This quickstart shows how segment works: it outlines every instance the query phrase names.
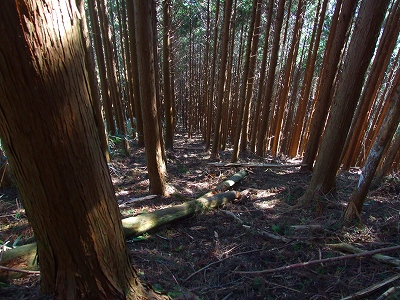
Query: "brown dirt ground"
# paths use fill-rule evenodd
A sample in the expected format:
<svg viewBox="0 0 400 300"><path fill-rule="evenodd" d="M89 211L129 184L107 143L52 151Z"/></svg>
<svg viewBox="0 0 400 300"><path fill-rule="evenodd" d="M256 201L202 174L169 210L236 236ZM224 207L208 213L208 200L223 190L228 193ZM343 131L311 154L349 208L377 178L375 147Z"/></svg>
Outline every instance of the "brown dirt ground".
<svg viewBox="0 0 400 300"><path fill-rule="evenodd" d="M349 259L263 274L243 274L237 272L272 269L301 262L340 256L344 254L331 249L327 244L345 242L366 250L379 249L400 244L400 174L394 174L379 185L374 186L368 196L362 216L362 225L343 227L339 219L358 178L356 169L338 175L336 196L323 197L324 210L322 215L318 215L312 210L293 210L293 206L306 189L310 175L299 172L299 168L252 168L249 175L233 188L245 194L242 198L221 208L189 217L127 241L133 264L141 276L157 290L165 293L174 299L340 299L377 284L399 273L399 268L378 262L368 257ZM192 139L177 135L175 150L168 154L168 183L169 197L133 202L121 208L121 215L125 217L166 207L199 197L215 187L222 181L237 172L240 168L220 168L207 165L210 160L200 138ZM131 198L149 195L147 174L143 149L133 147L131 157L127 159L115 152L110 168L119 204L123 204ZM33 241L33 235L15 189L1 189L0 194L0 241L10 247ZM0 299L46 299L38 295L39 276L33 275L1 284ZM376 299L391 287L400 287L398 279L392 283L374 291L362 299ZM294 229L293 225L319 225L316 229ZM222 152L221 160L228 162L231 150ZM395 293L384 299L400 299L400 292L398 288ZM400 260L400 252L389 252L385 253ZM262 161L253 156L248 156L241 161ZM270 162L274 160L265 159L261 162ZM284 159L274 161L285 163Z"/></svg>

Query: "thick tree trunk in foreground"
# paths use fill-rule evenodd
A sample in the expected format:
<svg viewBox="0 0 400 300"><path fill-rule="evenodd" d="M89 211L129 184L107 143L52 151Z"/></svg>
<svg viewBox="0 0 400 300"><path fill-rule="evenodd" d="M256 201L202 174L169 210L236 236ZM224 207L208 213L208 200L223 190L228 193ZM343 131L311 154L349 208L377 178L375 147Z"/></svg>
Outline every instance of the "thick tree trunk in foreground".
<svg viewBox="0 0 400 300"><path fill-rule="evenodd" d="M77 8L70 1L47 1L28 0L4 2L0 11L0 52L2 56L0 67L0 136L14 173L25 210L36 237L41 270L41 289L44 294L54 294L54 299L133 299L151 297L139 280L128 258L116 201L105 158L102 152L91 105L88 78L85 68L84 49Z"/></svg>
<svg viewBox="0 0 400 300"><path fill-rule="evenodd" d="M334 191L336 175L340 165L340 158L346 138L358 100L362 87L366 70L373 54L377 40L389 1L387 0L378 2L371 0L366 0L361 3L360 10L344 64L344 68L342 73L338 80L338 86L333 103L318 157L311 181L304 196L298 200L301 205L310 205L315 195L321 193L325 194Z"/></svg>
<svg viewBox="0 0 400 300"><path fill-rule="evenodd" d="M135 24L137 59L138 65L141 106L144 128L144 136L146 159L150 183L150 190L152 194L164 195L166 186L165 180L166 170L165 162L163 158L162 143L162 137L160 134L156 90L156 81L154 63L153 33L151 0L144 0L142 1L134 1Z"/></svg>
<svg viewBox="0 0 400 300"><path fill-rule="evenodd" d="M344 213L344 221L348 222L359 217L372 180L384 152L385 148L393 136L395 131L399 124L400 118L400 71L398 71L395 88L391 96L391 106L380 128L376 139L373 145L360 175L359 181L350 198L349 203Z"/></svg>

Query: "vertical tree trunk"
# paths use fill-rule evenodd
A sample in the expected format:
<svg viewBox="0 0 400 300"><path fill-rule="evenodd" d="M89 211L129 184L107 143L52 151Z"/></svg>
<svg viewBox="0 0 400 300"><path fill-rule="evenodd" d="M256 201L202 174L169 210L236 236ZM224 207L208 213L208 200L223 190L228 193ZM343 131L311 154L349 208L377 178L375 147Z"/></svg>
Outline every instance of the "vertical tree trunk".
<svg viewBox="0 0 400 300"><path fill-rule="evenodd" d="M321 35L326 13L327 8L328 0L324 0L320 13L319 21L317 27L317 22L319 10L317 12L312 36L307 59L305 75L304 78L298 107L297 111L292 135L290 144L289 153L288 153L290 157L295 157L298 153L299 144L300 142L301 132L303 128L305 114L310 95L312 82L313 74L315 70L315 65L319 47Z"/></svg>
<svg viewBox="0 0 400 300"><path fill-rule="evenodd" d="M137 59L136 38L135 28L133 0L127 0L126 4L127 8L128 23L129 35L130 55L131 71L131 76L133 88L133 92L132 96L130 100L133 107L134 107L136 120L136 126L138 137L138 146L143 148L144 144L143 121L141 109L141 104L140 91L139 80L138 63Z"/></svg>
<svg viewBox="0 0 400 300"><path fill-rule="evenodd" d="M99 70L99 73L103 103L105 113L105 117L107 126L107 131L113 135L117 134L116 133L116 129L114 121L113 111L109 91L109 83L107 79L107 75L105 63L105 59L103 49L101 38L101 34L99 22L98 12L95 0L88 0L88 5L91 23L92 24L94 45L96 53Z"/></svg>
<svg viewBox="0 0 400 300"><path fill-rule="evenodd" d="M282 124L283 120L284 109L289 96L289 89L292 81L295 62L299 46L301 31L303 23L303 17L304 5L302 0L299 0L298 5L296 16L296 20L295 25L293 31L293 35L285 70L285 76L281 93L281 96L279 100L275 130L272 142L271 154L276 155L278 150L279 136L280 138Z"/></svg>
<svg viewBox="0 0 400 300"><path fill-rule="evenodd" d="M259 128L257 136L256 150L256 154L261 157L265 156L266 140L267 132L269 123L269 119L273 92L273 86L275 79L275 73L278 60L278 56L280 44L280 37L283 21L285 1L283 0L279 0L278 9L276 17L274 38L271 53L270 63L269 70L264 98L263 108L260 123L258 124Z"/></svg>
<svg viewBox="0 0 400 300"><path fill-rule="evenodd" d="M265 84L264 83L266 75L266 71L268 55L269 43L270 30L272 22L273 8L274 0L269 0L268 9L268 14L266 23L265 34L261 66L260 71L260 77L259 81L258 92L254 116L251 136L250 149L251 152L255 152L256 146L256 140L258 129L259 119L260 121L262 98L264 94L264 88Z"/></svg>
<svg viewBox="0 0 400 300"><path fill-rule="evenodd" d="M247 148L249 128L249 116L251 109L251 105L253 94L253 90L255 74L256 61L259 39L260 32L261 12L261 7L262 1L258 1L256 4L256 11L255 20L251 43L249 65L249 73L247 79L247 83L243 82L246 88L245 106L243 116L243 124L241 130L240 151L246 152Z"/></svg>
<svg viewBox="0 0 400 300"><path fill-rule="evenodd" d="M144 128L144 136L146 156L150 185L150 191L154 194L165 195L165 180L166 168L162 153L160 132L159 127L159 117L157 109L155 73L154 64L153 34L152 13L151 0L143 0L139 1L134 1L135 25L137 57L138 65L141 106Z"/></svg>
<svg viewBox="0 0 400 300"><path fill-rule="evenodd" d="M90 43L90 38L88 34L88 27L87 20L85 15L84 2L79 0L79 10L82 17L81 27L82 38L85 44L85 56L86 68L88 71L90 85L93 110L101 144L101 148L108 163L110 160L110 154L108 150L108 141L105 128L104 121L102 115L101 108L100 93L95 70L96 70L93 49Z"/></svg>
<svg viewBox="0 0 400 300"><path fill-rule="evenodd" d="M171 85L170 62L171 58L170 51L171 53L170 34L170 12L171 0L164 0L162 6L163 4L163 19L164 23L163 25L164 29L163 38L163 60L164 94L165 116L166 129L165 132L165 145L167 150L172 150L173 148L174 124L174 120L172 100Z"/></svg>
<svg viewBox="0 0 400 300"><path fill-rule="evenodd" d="M206 133L205 148L207 152L210 147L211 137L212 119L213 111L214 95L215 73L217 57L218 33L219 20L220 0L217 0L216 7L214 30L213 52L211 72L211 78L210 83L208 87L209 91L205 91L209 93L207 107L207 120L206 124L207 126Z"/></svg>
<svg viewBox="0 0 400 300"><path fill-rule="evenodd" d="M221 56L220 60L219 73L218 89L217 100L217 108L215 120L214 137L213 141L211 154L211 158L215 158L219 156L218 154L219 150L220 143L221 129L221 124L224 94L225 85L226 77L226 70L228 54L228 50L229 36L230 32L229 28L232 10L233 2L232 0L225 0L224 17L222 35Z"/></svg>
<svg viewBox="0 0 400 300"><path fill-rule="evenodd" d="M110 23L108 17L108 9L106 3L102 0L96 0L98 11L99 13L100 25L104 49L106 69L107 73L107 79L109 84L111 101L113 105L115 117L117 122L118 134L122 135L122 145L125 155L129 156L129 146L128 142L126 138L126 130L125 119L122 108L122 101L120 93L118 84L117 71L117 66L116 61L114 58L114 54L111 34L111 30Z"/></svg>
<svg viewBox="0 0 400 300"><path fill-rule="evenodd" d="M0 135L8 157L12 166L23 204L37 241L41 272L41 292L54 295L54 299L133 299L155 297L154 293L149 295L144 286L140 284L137 274L129 262L113 188L105 158L101 150L99 137L91 105L88 74L85 69L84 43L80 29L77 5L66 1L45 1L27 0L18 2L10 1L4 2L0 14L0 51L4 59L0 67L0 92L2 96L0 103Z"/></svg>
<svg viewBox="0 0 400 300"><path fill-rule="evenodd" d="M250 69L250 62L252 46L252 43L255 31L255 25L257 17L259 13L259 4L258 0L253 0L253 6L249 29L247 38L246 51L244 58L245 61L243 70L242 83L239 96L239 105L237 113L237 119L236 130L233 143L234 147L232 154L231 161L234 162L238 161L240 143L242 132L242 127L244 123L244 119L246 106L246 97L247 87ZM243 138L248 138L246 137L242 137Z"/></svg>
<svg viewBox="0 0 400 300"><path fill-rule="evenodd" d="M387 8L389 0L377 2L372 0L364 0L361 4L355 27L344 63L344 68L338 81L338 86L335 96L323 139L313 175L309 186L304 196L299 200L303 204L310 204L316 194L332 192L335 188L335 178L340 165L340 158L353 115L360 95L366 71L374 52L376 43Z"/></svg>
<svg viewBox="0 0 400 300"><path fill-rule="evenodd" d="M357 187L354 190L350 198L348 205L345 210L343 217L345 222L348 222L359 217L361 213L364 202L374 175L386 147L393 135L400 122L400 70L398 72L393 92L389 100L391 102L389 111L386 115L377 135L377 137L372 147L362 170Z"/></svg>

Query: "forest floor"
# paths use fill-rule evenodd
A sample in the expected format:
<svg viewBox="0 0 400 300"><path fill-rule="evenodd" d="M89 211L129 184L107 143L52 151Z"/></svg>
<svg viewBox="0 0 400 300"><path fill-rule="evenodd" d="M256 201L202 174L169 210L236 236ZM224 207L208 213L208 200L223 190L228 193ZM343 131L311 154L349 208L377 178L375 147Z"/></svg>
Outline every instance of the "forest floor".
<svg viewBox="0 0 400 300"><path fill-rule="evenodd" d="M358 180L358 169L338 175L336 195L323 198L323 212L318 214L313 210L294 209L297 199L302 196L310 179L310 175L300 172L298 167L286 168L251 168L248 175L232 188L245 194L241 198L221 208L195 215L162 227L138 237L126 240L133 263L144 281L149 283L158 291L164 292L175 299L355 299L354 294L372 286L372 291L362 299L376 299L393 286L395 291L384 299L400 299L400 281L399 268L378 261L370 257L359 257L261 273L255 271L268 270L305 262L348 255L333 249L330 244L347 243L364 250L375 250L400 244L400 174L394 174L379 185L375 185L370 191L361 216L362 224L344 227L339 220L349 197ZM189 139L177 133L174 152L168 153L168 197L126 203L132 198L149 195L144 150L132 147L132 157L126 158L116 152L109 166L123 218L181 203L201 196L238 171L239 167L222 168L209 165L211 155L206 152L200 138ZM0 191L0 235L1 245L10 247L32 241L33 235L15 189L4 190ZM45 299L38 294L39 275L30 276L0 284L0 299ZM289 163L284 160L262 160L250 155L240 160L244 162ZM231 153L229 149L221 153L221 161L229 162ZM400 259L400 251L392 251L384 254ZM393 281L377 289L378 284L389 279Z"/></svg>

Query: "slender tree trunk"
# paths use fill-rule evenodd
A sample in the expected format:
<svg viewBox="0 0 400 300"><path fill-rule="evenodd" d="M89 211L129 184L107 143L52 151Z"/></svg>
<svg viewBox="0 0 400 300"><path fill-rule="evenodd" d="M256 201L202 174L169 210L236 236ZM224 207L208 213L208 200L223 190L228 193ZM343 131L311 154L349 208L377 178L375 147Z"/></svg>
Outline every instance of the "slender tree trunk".
<svg viewBox="0 0 400 300"><path fill-rule="evenodd" d="M208 93L209 87L209 77L210 73L209 68L209 63L210 41L210 0L207 0L207 10L206 31L206 35L205 39L206 39L205 43L206 43L205 47L204 64L204 73L203 98L202 96L203 102L203 126L202 130L204 141L208 140L207 139L208 119L208 109L209 91Z"/></svg>
<svg viewBox="0 0 400 300"><path fill-rule="evenodd" d="M218 32L219 16L220 4L220 0L217 0L216 6L216 10L214 30L213 53L211 72L211 78L209 86L208 85L209 91L205 91L209 93L208 99L207 110L207 123L206 121L207 127L206 133L205 148L207 152L210 148L211 136L212 120L214 100L214 90L215 78L215 74L217 59Z"/></svg>
<svg viewBox="0 0 400 300"><path fill-rule="evenodd" d="M260 121L262 99L264 92L267 62L268 56L269 42L270 30L272 22L273 8L274 0L269 0L268 9L268 15L266 23L265 34L265 39L263 49L262 59L260 71L260 76L255 111L253 121L253 125L251 137L250 150L251 152L255 152L256 146L256 140L258 129L259 119Z"/></svg>
<svg viewBox="0 0 400 300"><path fill-rule="evenodd" d="M344 64L344 68L338 81L338 86L333 103L329 118L327 123L324 137L310 184L304 196L300 199L300 203L305 205L310 204L316 194L334 191L336 174L340 165L340 158L353 115L360 95L366 71L372 57L381 27L382 22L384 19L389 0L377 2L373 0L364 0L361 4L354 31L350 43Z"/></svg>
<svg viewBox="0 0 400 300"><path fill-rule="evenodd" d="M138 147L144 147L143 118L142 119L141 104L140 91L139 80L138 63L137 59L136 38L135 28L133 0L127 0L126 4L127 8L128 24L129 34L130 56L131 68L131 76L132 80L133 92L132 96L130 100L133 107L134 107L136 120L136 126L138 138Z"/></svg>
<svg viewBox="0 0 400 300"><path fill-rule="evenodd" d="M211 154L211 158L215 158L219 156L218 154L220 145L221 127L222 110L226 77L226 72L228 53L229 37L230 29L229 31L230 20L232 12L233 0L225 0L224 16L222 36L221 54L219 70L218 92L217 97L217 108L215 120L214 135Z"/></svg>
<svg viewBox="0 0 400 300"><path fill-rule="evenodd" d="M85 43L85 61L87 65L86 68L88 70L88 74L90 83L91 95L93 110L101 144L101 147L107 162L111 161L110 160L110 154L108 150L108 141L105 128L104 121L102 115L101 108L100 93L95 70L96 70L93 49L90 43L90 38L88 35L88 29L87 20L85 15L84 2L79 0L80 7L78 8L83 19L81 23L82 27L81 31L82 33L82 38Z"/></svg>
<svg viewBox="0 0 400 300"><path fill-rule="evenodd" d="M102 151L91 104L88 75L85 69L85 47L80 30L80 17L75 3L64 1L42 1L28 0L18 2L10 1L4 2L0 11L0 51L4 60L0 67L0 92L2 96L0 103L0 135L8 157L12 166L24 207L36 237L41 271L41 291L46 294L53 294L54 299L139 299L157 297L154 293L150 294L140 282L136 272L131 265L127 253L113 187Z"/></svg>
<svg viewBox="0 0 400 300"><path fill-rule="evenodd" d="M283 21L285 1L283 0L279 0L278 9L276 19L274 38L271 53L270 63L269 70L264 98L263 108L260 123L258 124L259 128L257 136L256 150L256 154L261 157L265 156L266 144L266 138L268 129L270 112L272 100L273 90L273 85L275 81L275 76L276 68L278 60L278 56L280 44L280 35L282 27Z"/></svg>
<svg viewBox="0 0 400 300"><path fill-rule="evenodd" d="M163 39L163 60L164 94L165 116L166 129L165 134L165 143L166 149L171 150L173 149L174 125L174 120L172 100L171 82L170 67L171 53L170 34L170 12L171 0L164 0L162 5L163 5L164 30Z"/></svg>
<svg viewBox="0 0 400 300"><path fill-rule="evenodd" d="M283 120L284 109L289 96L289 89L292 81L295 62L299 46L301 30L302 28L304 18L303 14L304 8L303 0L299 0L298 5L296 16L296 20L295 25L293 31L294 31L290 48L286 65L284 82L283 83L283 88L281 92L281 96L279 100L279 105L277 113L277 117L275 130L272 142L271 154L276 155L278 150L279 136L280 138L282 124Z"/></svg>
<svg viewBox="0 0 400 300"><path fill-rule="evenodd" d="M293 132L290 144L289 153L288 153L290 157L295 157L298 153L299 144L300 142L301 132L303 128L305 114L310 95L312 82L313 74L315 70L315 65L319 47L321 35L326 13L327 8L328 0L324 0L320 13L319 23L317 27L316 24L319 10L317 10L317 15L315 21L314 28L311 40L306 66L306 70L301 92L300 98L293 130Z"/></svg>
<svg viewBox="0 0 400 300"><path fill-rule="evenodd" d="M101 38L101 32L99 22L98 12L95 0L88 0L88 5L89 11L93 32L93 37L96 53L99 70L99 74L100 80L104 111L105 111L105 117L107 126L107 130L110 134L115 135L116 133L116 129L114 120L113 113L112 105L109 92L109 83L107 79L107 75L105 63L105 59L103 49Z"/></svg>
<svg viewBox="0 0 400 300"><path fill-rule="evenodd" d="M255 73L256 61L259 39L260 32L261 12L261 7L262 1L260 0L256 4L256 11L255 20L251 43L249 65L249 72L247 82L243 82L246 87L246 91L245 106L243 116L243 123L241 131L240 147L240 151L246 152L247 148L249 129L249 115L251 110L251 106L253 95L253 90Z"/></svg>
<svg viewBox="0 0 400 300"><path fill-rule="evenodd" d="M391 102L389 111L386 115L381 127L380 128L376 139L371 149L360 175L359 181L357 186L350 197L349 203L344 213L343 217L345 222L348 222L354 219L359 219L360 214L371 183L382 156L385 148L393 136L396 129L399 125L400 121L400 71L398 71L394 90L389 100Z"/></svg>
<svg viewBox="0 0 400 300"><path fill-rule="evenodd" d="M246 52L244 58L245 61L243 71L242 81L242 85L240 91L239 99L239 103L235 136L233 141L234 147L232 154L231 161L234 162L238 161L240 142L242 131L242 127L244 123L245 110L246 106L246 94L249 75L250 69L250 60L252 47L252 43L255 30L256 17L258 13L259 8L259 4L258 0L253 0L253 6L252 12L247 39ZM248 138L246 137L241 137L243 138Z"/></svg>
<svg viewBox="0 0 400 300"><path fill-rule="evenodd" d="M162 153L160 132L159 127L159 117L157 109L156 88L154 62L153 33L151 0L140 1L134 1L135 25L136 40L137 42L136 47L138 59L139 83L140 88L141 106L144 128L144 136L146 156L150 185L150 189L151 193L165 195L165 182L166 168Z"/></svg>
<svg viewBox="0 0 400 300"><path fill-rule="evenodd" d="M110 23L108 17L108 11L106 3L102 0L96 0L99 16L102 37L104 49L107 78L109 84L111 101L113 104L115 109L114 112L117 123L118 132L122 137L122 145L125 155L129 156L129 146L128 142L126 138L126 130L125 119L122 108L122 101L118 85L117 70L116 60L114 58Z"/></svg>

